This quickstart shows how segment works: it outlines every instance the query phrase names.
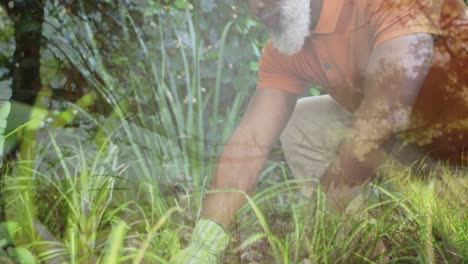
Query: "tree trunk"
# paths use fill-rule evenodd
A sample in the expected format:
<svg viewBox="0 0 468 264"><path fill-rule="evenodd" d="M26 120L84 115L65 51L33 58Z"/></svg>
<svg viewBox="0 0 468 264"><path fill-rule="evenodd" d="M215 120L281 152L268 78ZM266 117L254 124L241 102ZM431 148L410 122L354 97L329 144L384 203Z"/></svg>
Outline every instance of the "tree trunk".
<svg viewBox="0 0 468 264"><path fill-rule="evenodd" d="M6 134L14 130L19 126L29 121L32 107L36 100L37 95L41 88L40 67L40 58L42 34L42 25L44 18L44 8L45 0L0 0L8 15L14 24L16 48L9 69L9 73L12 78L11 111L7 118L7 123ZM14 135L7 138L5 146L5 150L6 156L9 152L11 157L15 156L17 145L17 136ZM0 210L0 221L4 220L4 212L2 203ZM0 172L0 184L2 184L2 176Z"/></svg>

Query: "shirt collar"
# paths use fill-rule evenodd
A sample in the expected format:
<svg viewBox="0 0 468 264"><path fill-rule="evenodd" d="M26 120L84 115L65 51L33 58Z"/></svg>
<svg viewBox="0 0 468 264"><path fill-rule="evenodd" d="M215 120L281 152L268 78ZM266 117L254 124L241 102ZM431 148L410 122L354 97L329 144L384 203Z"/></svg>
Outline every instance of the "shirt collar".
<svg viewBox="0 0 468 264"><path fill-rule="evenodd" d="M311 33L322 34L331 33L335 31L340 15L344 5L344 0L323 0L322 9L319 19L315 27Z"/></svg>

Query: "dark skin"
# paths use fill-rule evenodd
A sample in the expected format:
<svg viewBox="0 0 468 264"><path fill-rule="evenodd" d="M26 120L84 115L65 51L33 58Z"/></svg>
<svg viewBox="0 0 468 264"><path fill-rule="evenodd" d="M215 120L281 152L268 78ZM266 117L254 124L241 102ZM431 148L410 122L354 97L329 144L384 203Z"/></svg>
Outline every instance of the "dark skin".
<svg viewBox="0 0 468 264"><path fill-rule="evenodd" d="M387 157L382 146L396 131L407 125L408 120L404 117L408 114L431 64L433 44L432 35L419 33L394 38L383 43L374 49L368 64L363 98L360 106L355 111L350 133L343 141L337 152L337 155L321 178L321 188L326 192L328 207L333 210L342 211L351 200L371 178L374 170ZM282 132L294 109L298 95L281 90L272 88L270 89L258 89L252 97L239 125L225 144L217 164L210 187L213 192L207 195L203 207L203 217L214 220L226 228L229 227L237 211L246 201L244 194L251 195L255 190L259 175L273 144ZM253 13L257 14L263 9L271 8L278 0L248 0ZM311 24L315 25L319 17L322 1L311 0ZM214 191L223 189L228 191ZM414 51L416 45L418 52Z"/></svg>

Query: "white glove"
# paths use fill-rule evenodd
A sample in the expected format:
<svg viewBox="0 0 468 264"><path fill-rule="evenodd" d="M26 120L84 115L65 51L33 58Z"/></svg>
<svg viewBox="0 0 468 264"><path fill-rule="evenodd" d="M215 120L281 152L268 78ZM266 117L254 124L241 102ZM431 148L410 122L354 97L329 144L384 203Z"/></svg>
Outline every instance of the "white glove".
<svg viewBox="0 0 468 264"><path fill-rule="evenodd" d="M213 221L205 219L199 221L195 227L189 246L177 254L170 262L172 264L216 264L222 251L224 251L228 245L230 239L228 233L218 224Z"/></svg>

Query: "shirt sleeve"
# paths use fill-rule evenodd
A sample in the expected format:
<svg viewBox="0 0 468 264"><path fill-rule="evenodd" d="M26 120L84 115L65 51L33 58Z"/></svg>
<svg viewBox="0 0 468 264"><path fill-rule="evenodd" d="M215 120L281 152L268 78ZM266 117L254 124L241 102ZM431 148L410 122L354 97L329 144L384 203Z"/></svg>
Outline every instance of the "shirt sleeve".
<svg viewBox="0 0 468 264"><path fill-rule="evenodd" d="M370 21L372 30L374 35L374 47L376 47L385 41L403 35L415 33L428 33L436 35L441 35L440 23L442 0L369 0L369 6L371 17Z"/></svg>
<svg viewBox="0 0 468 264"><path fill-rule="evenodd" d="M273 48L270 41L269 41L263 49L259 65L258 80L257 88L259 89L270 88L279 89L299 94L303 93L307 84L307 82L294 72L294 60L296 55L290 56L283 55Z"/></svg>

